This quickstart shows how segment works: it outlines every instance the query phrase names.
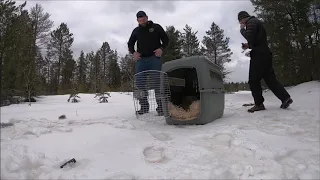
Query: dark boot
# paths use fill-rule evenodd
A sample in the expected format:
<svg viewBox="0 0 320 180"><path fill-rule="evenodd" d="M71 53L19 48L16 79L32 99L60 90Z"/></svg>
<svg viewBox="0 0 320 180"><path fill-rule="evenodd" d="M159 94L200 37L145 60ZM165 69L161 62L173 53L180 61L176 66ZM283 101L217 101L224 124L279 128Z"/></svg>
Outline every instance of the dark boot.
<svg viewBox="0 0 320 180"><path fill-rule="evenodd" d="M164 114L163 109L160 107L161 108L157 107L156 110L158 114L158 116L163 116Z"/></svg>
<svg viewBox="0 0 320 180"><path fill-rule="evenodd" d="M280 107L280 108L285 109L289 107L293 102L294 101L290 98L287 98L287 99L283 101Z"/></svg>
<svg viewBox="0 0 320 180"><path fill-rule="evenodd" d="M159 116L163 116L164 114L162 106L161 100L155 100L157 101L157 105L158 105L156 109L157 112Z"/></svg>
<svg viewBox="0 0 320 180"><path fill-rule="evenodd" d="M256 111L266 110L265 109L265 108L264 104L260 104L262 105L254 105L252 108L248 109L248 112L252 113Z"/></svg>
<svg viewBox="0 0 320 180"><path fill-rule="evenodd" d="M143 98L145 99L141 99L140 98L139 103L141 107L140 110L136 111L136 115L137 114L141 115L149 112L149 104L147 98Z"/></svg>

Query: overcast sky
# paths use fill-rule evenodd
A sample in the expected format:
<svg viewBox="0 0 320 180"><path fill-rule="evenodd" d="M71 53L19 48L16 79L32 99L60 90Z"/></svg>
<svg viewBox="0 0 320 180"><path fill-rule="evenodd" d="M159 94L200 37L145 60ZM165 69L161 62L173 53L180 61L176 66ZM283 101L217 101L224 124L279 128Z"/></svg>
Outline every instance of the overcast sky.
<svg viewBox="0 0 320 180"><path fill-rule="evenodd" d="M254 9L249 0L219 1L210 0L204 1L131 1L124 0L102 1L61 1L42 1L27 1L27 7L28 9L38 3L42 5L45 11L51 14L51 18L54 22L54 28L58 27L61 22L66 22L70 30L74 35L73 51L76 58L79 56L81 49L85 52L94 51L101 47L103 41L107 41L110 45L112 49L117 49L121 56L127 53L127 41L133 29L137 26L136 14L140 9L146 12L150 20L161 25L165 29L166 26L173 25L180 30L187 24L197 31L200 42L213 21L221 27L225 32L225 36L230 37L230 47L234 54L231 62L226 64L227 68L233 72L229 76L229 81L237 82L242 81L247 81L248 75L249 58L242 54L241 43L246 42L239 32L239 24L237 20L237 12L244 10L252 14Z"/></svg>

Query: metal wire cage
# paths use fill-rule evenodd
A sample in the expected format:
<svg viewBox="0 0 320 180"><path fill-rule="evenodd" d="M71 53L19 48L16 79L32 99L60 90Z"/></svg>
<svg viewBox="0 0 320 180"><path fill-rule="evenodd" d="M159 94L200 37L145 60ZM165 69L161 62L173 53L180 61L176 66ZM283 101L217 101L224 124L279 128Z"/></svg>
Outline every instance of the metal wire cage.
<svg viewBox="0 0 320 180"><path fill-rule="evenodd" d="M148 71L143 71L135 74L133 84L134 89L133 92L133 98L135 110L138 119L141 115L149 114L150 115L154 114L155 115L167 117L169 116L168 103L170 100L170 88L167 73L161 71L153 70L146 70Z"/></svg>

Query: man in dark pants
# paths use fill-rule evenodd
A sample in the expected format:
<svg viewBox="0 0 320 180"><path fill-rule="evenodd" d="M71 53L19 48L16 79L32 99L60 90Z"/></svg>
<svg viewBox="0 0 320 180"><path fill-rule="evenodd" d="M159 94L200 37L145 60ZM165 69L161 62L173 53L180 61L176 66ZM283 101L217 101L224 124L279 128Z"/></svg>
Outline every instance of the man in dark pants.
<svg viewBox="0 0 320 180"><path fill-rule="evenodd" d="M250 55L249 80L249 84L255 104L252 108L248 109L248 112L253 112L263 110L265 110L264 101L262 94L262 90L260 82L263 78L269 88L282 102L280 108L285 109L290 105L293 101L288 93L283 86L279 82L276 77L273 67L272 62L272 55L271 51L268 46L267 38L267 34L265 29L261 21L255 17L249 15L246 11L242 11L238 13L238 18L240 25L241 30L240 31L243 36L249 43L243 45L242 49L251 49Z"/></svg>
<svg viewBox="0 0 320 180"><path fill-rule="evenodd" d="M154 70L161 71L162 65L163 64L161 56L164 49L168 46L169 40L168 36L164 30L160 25L148 20L148 17L145 12L139 11L136 15L139 26L134 29L129 39L128 44L129 53L133 54L136 61L136 73L138 73L136 77L136 83L138 88L144 92L145 96L139 98L139 102L141 109L135 113L140 114L149 113L149 105L147 95L148 88L146 88L146 78L143 74L139 74L139 72L150 70ZM163 110L161 105L161 101L159 97L159 87L154 87L151 89L155 89L156 99L158 107L157 106L157 111L159 115L163 115ZM160 74L156 75L153 71L151 78L155 81L160 83ZM134 46L137 41L137 51L135 51Z"/></svg>

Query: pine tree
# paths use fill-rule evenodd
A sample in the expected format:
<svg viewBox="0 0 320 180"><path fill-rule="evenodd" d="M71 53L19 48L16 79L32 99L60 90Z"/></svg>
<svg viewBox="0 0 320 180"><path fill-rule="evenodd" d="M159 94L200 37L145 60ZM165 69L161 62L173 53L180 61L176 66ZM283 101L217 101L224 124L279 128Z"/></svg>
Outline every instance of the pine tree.
<svg viewBox="0 0 320 180"><path fill-rule="evenodd" d="M213 22L212 23L210 29L211 30L206 31L206 36L204 36L202 42L204 46L203 51L205 56L206 56L213 62L219 66L221 71L223 72L223 78L225 78L227 74L231 73L227 71L226 70L224 66L224 63L232 61L230 60L232 53L230 48L229 47L229 37L225 37L224 34L224 30L219 27L218 25Z"/></svg>
<svg viewBox="0 0 320 180"><path fill-rule="evenodd" d="M56 92L55 90L57 89L57 84L55 72L55 64L53 60L53 56L52 54L49 46L47 46L46 50L45 59L44 57L45 65L45 72L46 70L45 76L46 82L48 86L47 88L47 92L48 94L52 94Z"/></svg>
<svg viewBox="0 0 320 180"><path fill-rule="evenodd" d="M123 58L122 56L120 62L121 80L121 87L122 91L132 91L133 79L135 72L135 61L132 55L130 54L126 54Z"/></svg>
<svg viewBox="0 0 320 180"><path fill-rule="evenodd" d="M45 94L47 91L47 86L48 86L46 78L47 78L47 65L46 61L43 56L41 52L41 49L37 47L36 50L36 55L35 59L36 69L37 80L39 81L38 84L37 91L41 92L41 94Z"/></svg>
<svg viewBox="0 0 320 180"><path fill-rule="evenodd" d="M74 40L73 35L74 34L70 33L69 29L65 23L61 23L59 27L51 33L51 37L50 41L48 45L48 49L51 57L55 61L57 66L55 70L56 72L56 76L57 84L56 88L58 88L61 82L60 81L61 71L62 67L65 62L69 58L70 52L72 55L71 48L72 44ZM58 92L58 89L56 89L56 92Z"/></svg>
<svg viewBox="0 0 320 180"><path fill-rule="evenodd" d="M64 92L72 93L72 92L75 88L75 77L76 63L73 58L72 52L70 49L66 49L63 54L63 60L61 76L62 78L61 86L61 90Z"/></svg>
<svg viewBox="0 0 320 180"><path fill-rule="evenodd" d="M163 58L165 62L173 60L182 58L182 50L181 52L182 46L181 33L178 29L177 31L174 26L168 26L170 27L166 27L166 32L170 40L168 46L165 51L164 54Z"/></svg>
<svg viewBox="0 0 320 180"><path fill-rule="evenodd" d="M94 80L94 64L95 66L94 59L95 55L93 51L92 51L88 53L87 53L85 57L86 61L88 64L88 72L86 80L88 83L88 87L90 91L91 92L95 92L95 84L93 80Z"/></svg>
<svg viewBox="0 0 320 180"><path fill-rule="evenodd" d="M184 31L181 38L182 40L182 49L183 57L188 57L198 55L200 55L200 49L199 45L200 43L196 35L197 35L198 31L194 32L190 26L186 24L185 28L183 29Z"/></svg>
<svg viewBox="0 0 320 180"><path fill-rule="evenodd" d="M22 80L23 83L20 81L17 81L17 86L21 86L21 91L25 97L27 97L30 106L31 104L31 98L36 95L36 89L39 82L39 80L36 72L36 46L33 40L32 25L30 17L29 19L29 14L27 10L22 10L21 15L18 22L20 23L20 31L23 35L24 36L20 43L24 45L21 48L20 54L22 52L23 56L20 57L20 62L18 68L19 68L18 79Z"/></svg>
<svg viewBox="0 0 320 180"><path fill-rule="evenodd" d="M18 95L28 97L29 101L31 97L36 94L37 77L36 79L36 60L34 55L36 51L32 36L32 30L31 21L29 17L28 11L23 9L26 4L26 2L21 5L16 7L14 2L9 1L3 2L1 0L1 6L4 17L4 26L1 26L1 30L5 30L1 34L1 58L2 81L2 87L1 96L9 96Z"/></svg>
<svg viewBox="0 0 320 180"><path fill-rule="evenodd" d="M109 61L109 65L108 69L109 73L109 84L108 84L111 89L118 89L116 88L120 87L121 78L120 75L120 68L118 64L118 54L116 49L111 55Z"/></svg>
<svg viewBox="0 0 320 180"><path fill-rule="evenodd" d="M102 67L102 75L101 79L105 82L109 81L108 80L108 78L111 74L107 72L110 56L112 55L112 51L108 42L103 42L103 43L99 51L101 59Z"/></svg>
<svg viewBox="0 0 320 180"><path fill-rule="evenodd" d="M39 90L41 89L42 91L46 89L45 86L47 86L46 77L45 77L47 74L46 70L47 66L47 62L43 59L41 52L41 49L45 47L49 41L51 28L53 27L53 21L50 20L50 15L47 13L45 13L43 8L40 4L36 4L35 6L30 9L30 16L33 34L32 36L33 38L34 49L37 51L33 53L36 59L37 72L37 76L39 81L38 87L39 85Z"/></svg>
<svg viewBox="0 0 320 180"><path fill-rule="evenodd" d="M23 4L19 6L15 6L16 2L9 0L4 1L0 1L1 13L2 13L1 17L0 36L0 50L1 72L1 99L5 99L9 96L13 96L16 88L14 85L15 84L17 64L17 60L16 56L18 56L16 48L19 48L14 45L18 43L19 39L15 33L15 31L18 31L17 23L18 17L21 15L20 10L27 4Z"/></svg>
<svg viewBox="0 0 320 180"><path fill-rule="evenodd" d="M103 91L102 83L101 78L101 69L102 71L101 64L101 58L99 50L94 54L94 55L92 59L92 64L91 69L92 77L91 81L92 83L92 91L95 93L101 93L101 91Z"/></svg>
<svg viewBox="0 0 320 180"><path fill-rule="evenodd" d="M50 15L49 13L45 13L43 7L39 4L38 3L33 7L31 8L30 13L30 18L31 18L35 43L38 47L41 47L49 42L51 28L53 27L53 22L54 21L50 20Z"/></svg>
<svg viewBox="0 0 320 180"><path fill-rule="evenodd" d="M80 57L78 59L78 69L77 67L78 73L77 72L78 78L78 83L79 91L82 92L87 92L87 82L86 78L88 73L88 63L84 53L83 50L80 53Z"/></svg>

